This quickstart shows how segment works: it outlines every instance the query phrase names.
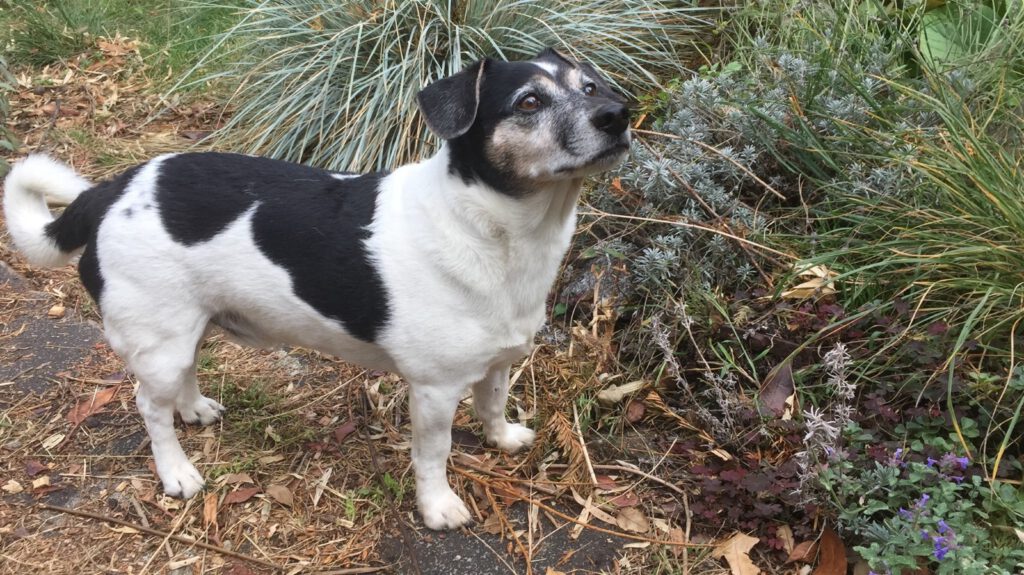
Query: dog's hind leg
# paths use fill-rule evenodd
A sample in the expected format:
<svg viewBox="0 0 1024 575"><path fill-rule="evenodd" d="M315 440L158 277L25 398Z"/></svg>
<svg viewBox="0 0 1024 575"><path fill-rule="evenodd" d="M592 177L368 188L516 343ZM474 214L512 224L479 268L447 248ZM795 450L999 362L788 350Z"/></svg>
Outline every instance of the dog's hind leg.
<svg viewBox="0 0 1024 575"><path fill-rule="evenodd" d="M164 315L165 322L139 321L137 314L127 317L135 320L123 325L116 319L122 315L108 308L105 311L105 330L112 347L126 362L140 382L136 402L150 438L157 473L161 480L166 494L188 499L204 487L203 477L189 461L178 440L173 425L174 413L183 392L190 398L195 380L195 362L197 342L201 339L206 323L204 318L192 317L188 314Z"/></svg>
<svg viewBox="0 0 1024 575"><path fill-rule="evenodd" d="M188 372L184 382L180 387L175 403L175 407L183 422L190 424L208 425L220 419L225 409L220 403L201 394L198 384L197 371L197 365L202 341L210 329L206 329L195 349L192 368Z"/></svg>
<svg viewBox="0 0 1024 575"><path fill-rule="evenodd" d="M534 431L518 423L511 423L506 420L505 414L509 388L509 364L503 364L489 370L486 377L473 385L473 403L476 416L483 424L485 436L488 442L507 452L513 453L532 444L535 437Z"/></svg>

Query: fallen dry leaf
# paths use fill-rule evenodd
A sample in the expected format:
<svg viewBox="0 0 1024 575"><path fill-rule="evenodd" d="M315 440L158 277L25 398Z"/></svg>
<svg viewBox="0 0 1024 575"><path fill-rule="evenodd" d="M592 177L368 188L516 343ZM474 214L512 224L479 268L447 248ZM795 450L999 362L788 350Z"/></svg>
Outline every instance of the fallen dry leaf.
<svg viewBox="0 0 1024 575"><path fill-rule="evenodd" d="M806 280L788 290L783 291L779 296L789 299L807 299L836 293L833 279L839 275L821 265L816 265L798 271L798 276Z"/></svg>
<svg viewBox="0 0 1024 575"><path fill-rule="evenodd" d="M789 556L785 562L787 564L795 562L809 563L813 562L815 556L817 551L817 542L812 540L813 541L805 541L798 544L789 552Z"/></svg>
<svg viewBox="0 0 1024 575"><path fill-rule="evenodd" d="M220 478L220 483L229 485L246 483L253 484L255 483L249 474L244 472L242 473L230 473L225 475Z"/></svg>
<svg viewBox="0 0 1024 575"><path fill-rule="evenodd" d="M248 488L242 488L227 494L223 500L223 504L226 505L246 502L261 491L258 487L250 487Z"/></svg>
<svg viewBox="0 0 1024 575"><path fill-rule="evenodd" d="M30 460L25 462L25 472L29 477L33 477L49 469L47 466L36 460Z"/></svg>
<svg viewBox="0 0 1024 575"><path fill-rule="evenodd" d="M627 531L638 533L646 533L650 528L650 523L641 511L634 507L625 507L620 510L616 518L616 522L619 527Z"/></svg>
<svg viewBox="0 0 1024 575"><path fill-rule="evenodd" d="M634 400L630 400L626 406L625 415L626 420L630 423L636 423L642 419L645 413L645 406L642 401Z"/></svg>
<svg viewBox="0 0 1024 575"><path fill-rule="evenodd" d="M786 412L787 400L793 393L795 388L794 383L791 361L787 360L774 368L769 374L761 387L758 397L760 403L776 417L780 417Z"/></svg>
<svg viewBox="0 0 1024 575"><path fill-rule="evenodd" d="M497 512L492 512L485 520L483 523L483 527L484 531L492 535L500 535L502 532L502 524Z"/></svg>
<svg viewBox="0 0 1024 575"><path fill-rule="evenodd" d="M335 429L333 433L336 441L339 444L343 443L347 437L357 429L357 420L351 419Z"/></svg>
<svg viewBox="0 0 1024 575"><path fill-rule="evenodd" d="M49 474L35 479L32 482L32 489L37 490L41 488L51 486L51 480Z"/></svg>
<svg viewBox="0 0 1024 575"><path fill-rule="evenodd" d="M217 524L217 520L218 500L217 493L209 493L205 496L204 500L203 515L204 527L208 528L212 525L216 530Z"/></svg>
<svg viewBox="0 0 1024 575"><path fill-rule="evenodd" d="M266 493L283 505L291 507L293 504L293 496L290 490L286 486L274 484L276 485L271 485L266 489Z"/></svg>
<svg viewBox="0 0 1024 575"><path fill-rule="evenodd" d="M566 573L562 571L555 570L555 569L549 566L545 571L545 575L566 575Z"/></svg>
<svg viewBox="0 0 1024 575"><path fill-rule="evenodd" d="M787 525L779 525L776 530L777 537L782 541L784 550L788 554L792 552L795 547L795 539L791 527Z"/></svg>
<svg viewBox="0 0 1024 575"><path fill-rule="evenodd" d="M633 507L638 505L640 501L638 496L632 492L631 492L621 494L610 499L609 503L618 507Z"/></svg>
<svg viewBox="0 0 1024 575"><path fill-rule="evenodd" d="M606 405L612 405L621 402L627 395L637 392L647 385L646 380L638 380L617 386L613 385L600 391L596 397L599 402Z"/></svg>
<svg viewBox="0 0 1024 575"><path fill-rule="evenodd" d="M22 485L18 481L11 479L6 483L2 486L2 490L8 493L13 494L21 493L24 489Z"/></svg>
<svg viewBox="0 0 1024 575"><path fill-rule="evenodd" d="M847 560L845 547L837 534L830 528L826 528L823 532L819 542L818 567L813 571L813 575L845 575L847 572Z"/></svg>
<svg viewBox="0 0 1024 575"><path fill-rule="evenodd" d="M113 400L113 399L120 388L119 384L96 391L88 398L82 401L67 413L67 419L71 424L76 426L81 424L86 418L99 412L103 406Z"/></svg>
<svg viewBox="0 0 1024 575"><path fill-rule="evenodd" d="M47 312L47 316L53 319L59 319L64 317L66 310L64 306L60 304L56 304L51 307Z"/></svg>
<svg viewBox="0 0 1024 575"><path fill-rule="evenodd" d="M749 556L749 552L760 540L758 538L737 532L730 538L716 546L712 553L712 557L725 559L731 570L732 575L758 575L762 572L752 561Z"/></svg>
<svg viewBox="0 0 1024 575"><path fill-rule="evenodd" d="M54 448L61 443L62 443L65 438L65 434L61 433L57 433L48 437L42 441L41 446L48 451Z"/></svg>

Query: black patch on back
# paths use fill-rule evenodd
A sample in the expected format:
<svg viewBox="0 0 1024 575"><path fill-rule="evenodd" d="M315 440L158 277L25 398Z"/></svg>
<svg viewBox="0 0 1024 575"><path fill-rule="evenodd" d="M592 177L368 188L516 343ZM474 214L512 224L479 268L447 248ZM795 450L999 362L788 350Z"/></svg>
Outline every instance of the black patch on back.
<svg viewBox="0 0 1024 575"><path fill-rule="evenodd" d="M138 165L116 177L99 183L81 194L53 221L46 225L46 234L51 237L62 251L71 252L85 245L78 266L81 281L95 302L99 305L104 283L100 270L97 256L96 239L98 227L112 205L121 197L132 180L142 166Z"/></svg>
<svg viewBox="0 0 1024 575"><path fill-rule="evenodd" d="M71 252L93 241L100 223L112 204L118 200L141 167L139 164L114 178L99 183L81 194L53 221L46 225L46 234L53 239L62 251Z"/></svg>
<svg viewBox="0 0 1024 575"><path fill-rule="evenodd" d="M286 162L233 154L203 153L172 156L161 164L156 199L162 222L174 240L188 246L210 240L258 202L252 223L255 244L269 259L289 272L294 293L321 314L337 321L352 335L364 341L373 342L390 315L382 280L363 243L370 233L366 228L373 220L379 181L387 174L379 173L339 179L327 171Z"/></svg>

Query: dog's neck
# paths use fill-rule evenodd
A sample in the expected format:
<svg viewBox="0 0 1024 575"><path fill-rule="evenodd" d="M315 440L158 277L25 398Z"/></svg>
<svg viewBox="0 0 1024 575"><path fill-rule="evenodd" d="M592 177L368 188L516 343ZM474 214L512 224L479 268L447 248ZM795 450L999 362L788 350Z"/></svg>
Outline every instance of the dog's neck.
<svg viewBox="0 0 1024 575"><path fill-rule="evenodd" d="M536 183L531 190L515 196L509 195L490 188L487 184L479 180L468 183L459 175L450 173L450 151L445 144L433 157L422 165L439 178L438 191L452 214L462 214L463 223L475 229L478 235L495 239L513 240L531 237L546 242L552 233L559 233L568 225L574 225L576 205L582 188L581 178Z"/></svg>

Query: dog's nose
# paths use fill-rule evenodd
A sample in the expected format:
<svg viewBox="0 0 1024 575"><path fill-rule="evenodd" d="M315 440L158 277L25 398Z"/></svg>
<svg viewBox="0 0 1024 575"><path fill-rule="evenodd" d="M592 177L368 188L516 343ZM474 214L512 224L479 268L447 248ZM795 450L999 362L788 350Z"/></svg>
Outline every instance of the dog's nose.
<svg viewBox="0 0 1024 575"><path fill-rule="evenodd" d="M618 103L609 103L602 106L595 111L591 118L592 125L596 128L613 136L623 133L629 125L629 110L625 105Z"/></svg>

